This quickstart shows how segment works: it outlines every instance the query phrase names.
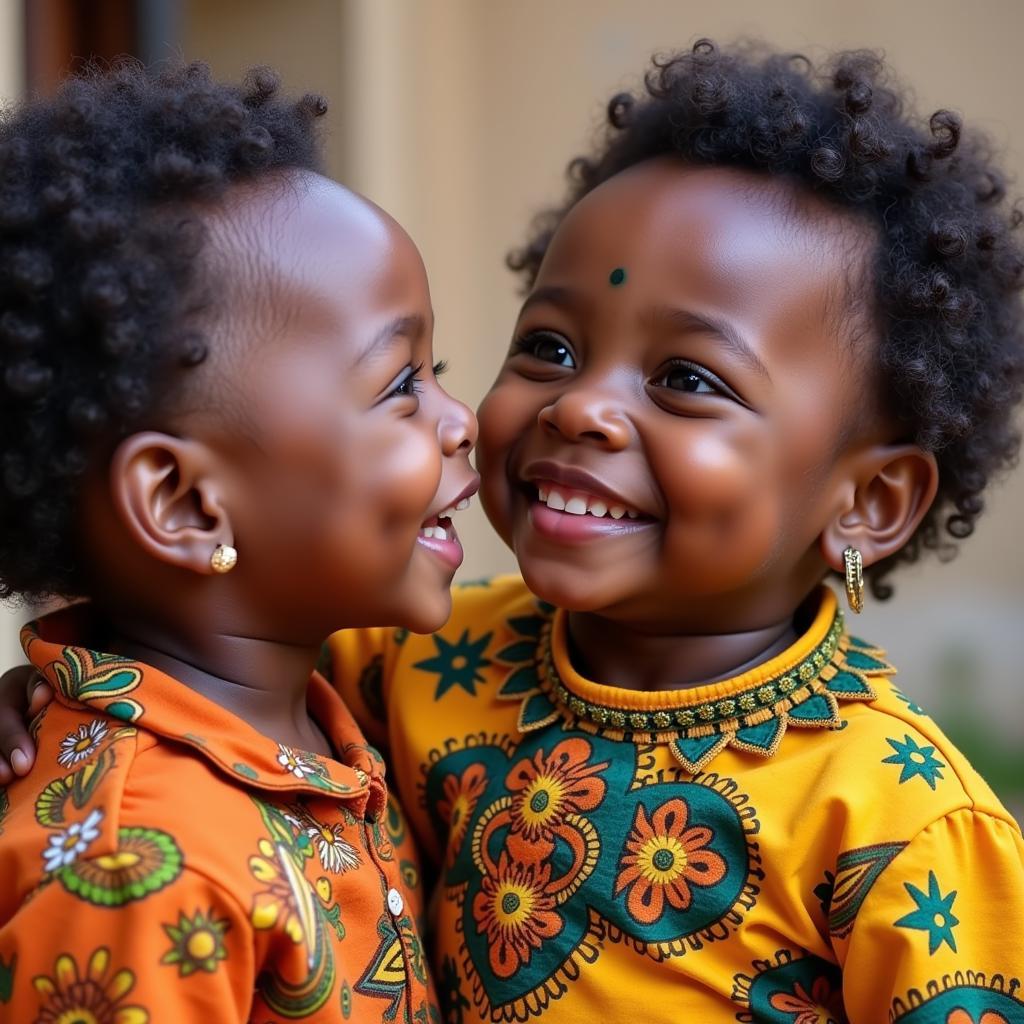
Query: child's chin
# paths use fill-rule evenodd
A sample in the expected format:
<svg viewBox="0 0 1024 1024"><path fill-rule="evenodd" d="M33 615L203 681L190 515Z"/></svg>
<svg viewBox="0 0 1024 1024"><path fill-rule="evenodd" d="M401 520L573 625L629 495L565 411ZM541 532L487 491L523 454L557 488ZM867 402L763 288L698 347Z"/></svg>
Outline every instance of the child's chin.
<svg viewBox="0 0 1024 1024"><path fill-rule="evenodd" d="M411 632L421 634L429 634L440 630L446 623L451 612L452 602L450 589L445 589L439 592L424 596L422 600L413 611L403 617L402 625Z"/></svg>
<svg viewBox="0 0 1024 1024"><path fill-rule="evenodd" d="M585 573L567 571L562 567L550 564L532 565L520 561L520 571L530 592L539 599L566 611L597 612L608 605L600 591L594 589L592 577Z"/></svg>

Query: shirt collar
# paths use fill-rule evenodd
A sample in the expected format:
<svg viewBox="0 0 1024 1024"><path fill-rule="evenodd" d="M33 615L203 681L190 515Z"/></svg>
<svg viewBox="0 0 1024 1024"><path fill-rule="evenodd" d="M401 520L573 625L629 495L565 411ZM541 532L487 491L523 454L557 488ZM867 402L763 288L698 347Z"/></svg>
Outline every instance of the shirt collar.
<svg viewBox="0 0 1024 1024"><path fill-rule="evenodd" d="M274 792L304 792L344 799L366 796L370 782L362 765L371 766L359 731L343 702L319 673L312 673L307 698L310 712L342 758L351 756L358 766L282 745L179 681L149 665L80 645L90 611L88 605L75 605L31 622L22 629L21 642L28 658L54 688L57 700L68 706L82 706L101 712L165 739L188 746L240 784Z"/></svg>
<svg viewBox="0 0 1024 1024"><path fill-rule="evenodd" d="M533 635L538 637L531 671L513 671L498 692L501 698L521 701L518 727L523 733L544 727L558 719L591 732L668 745L675 758L690 772L698 772L728 746L768 758L776 753L788 726L829 729L842 727L837 701L877 699L871 678L889 676L895 671L884 659L883 651L845 633L843 616L831 589L820 587L813 621L795 643L777 656L733 678L680 690L642 692L605 685L586 679L574 670L568 654L566 613L542 604Z"/></svg>

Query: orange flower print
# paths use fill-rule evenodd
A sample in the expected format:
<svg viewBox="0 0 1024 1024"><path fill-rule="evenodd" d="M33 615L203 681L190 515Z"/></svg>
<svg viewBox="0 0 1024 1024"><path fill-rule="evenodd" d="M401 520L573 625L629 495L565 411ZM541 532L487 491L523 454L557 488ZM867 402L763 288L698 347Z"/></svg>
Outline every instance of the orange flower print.
<svg viewBox="0 0 1024 1024"><path fill-rule="evenodd" d="M592 748L587 739L571 738L558 743L548 756L540 749L530 758L523 759L510 770L505 783L514 798L510 810L512 831L519 834L529 843L551 837L568 815L590 811L601 805L606 789L606 782L597 776L608 767L608 762L587 764Z"/></svg>
<svg viewBox="0 0 1024 1024"><path fill-rule="evenodd" d="M443 795L438 804L438 812L442 820L448 822L448 837L446 863L450 867L454 862L460 850L467 831L469 822L476 805L486 788L488 779L484 767L479 764L473 764L459 776L452 774L446 775L443 781Z"/></svg>
<svg viewBox="0 0 1024 1024"><path fill-rule="evenodd" d="M996 1011L989 1010L983 1011L980 1017L975 1020L974 1016L961 1008L955 1008L947 1016L944 1024L1009 1024L1008 1019L1002 1014Z"/></svg>
<svg viewBox="0 0 1024 1024"><path fill-rule="evenodd" d="M120 969L112 973L109 950L104 946L92 952L84 973L70 954L62 953L57 957L53 976L39 975L32 980L38 994L44 998L35 1024L70 1024L80 1022L88 1024L146 1024L150 1019L148 1011L139 1005L125 1005L124 1001L130 994L135 984L135 976L130 969Z"/></svg>
<svg viewBox="0 0 1024 1024"><path fill-rule="evenodd" d="M677 910L688 910L692 900L691 886L712 886L721 881L726 874L726 863L721 855L708 848L714 837L713 830L704 826L688 827L689 807L683 798L675 798L657 808L650 817L642 804L637 806L635 817L620 860L614 896L628 889L627 908L634 919L643 924L654 924L662 917L666 901Z"/></svg>
<svg viewBox="0 0 1024 1024"><path fill-rule="evenodd" d="M778 992L772 995L769 1001L772 1007L784 1013L794 1015L792 1024L846 1024L846 1017L843 1010L840 993L832 988L827 978L822 976L814 979L809 995L800 982L795 983L792 992Z"/></svg>
<svg viewBox="0 0 1024 1024"><path fill-rule="evenodd" d="M550 878L550 865L522 864L513 861L502 851L496 876L484 875L482 887L473 900L473 913L478 933L486 933L491 968L496 977L507 978L513 976L520 968L529 964L533 951L540 949L543 941L557 936L562 930L564 920L554 911L555 899L545 891Z"/></svg>

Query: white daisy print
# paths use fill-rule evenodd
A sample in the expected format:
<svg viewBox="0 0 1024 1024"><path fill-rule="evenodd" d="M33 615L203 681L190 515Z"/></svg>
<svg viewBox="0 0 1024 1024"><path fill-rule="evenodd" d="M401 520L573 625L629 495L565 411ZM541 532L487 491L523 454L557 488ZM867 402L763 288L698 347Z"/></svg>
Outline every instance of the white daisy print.
<svg viewBox="0 0 1024 1024"><path fill-rule="evenodd" d="M305 834L315 843L323 869L333 873L342 873L355 867L360 863L360 857L355 847L343 838L343 828L342 824L324 825L314 823L306 827Z"/></svg>
<svg viewBox="0 0 1024 1024"><path fill-rule="evenodd" d="M313 756L293 749L283 744L279 744L279 752L277 760L285 772L290 773L301 779L314 774L322 774L322 769Z"/></svg>
<svg viewBox="0 0 1024 1024"><path fill-rule="evenodd" d="M103 812L96 808L81 822L75 822L66 829L50 837L48 847L43 851L44 867L47 872L51 872L74 862L100 834L99 825L103 817Z"/></svg>
<svg viewBox="0 0 1024 1024"><path fill-rule="evenodd" d="M57 760L62 767L69 768L91 756L96 750L108 731L106 723L101 720L97 719L89 723L80 725L76 731L68 734L61 742Z"/></svg>

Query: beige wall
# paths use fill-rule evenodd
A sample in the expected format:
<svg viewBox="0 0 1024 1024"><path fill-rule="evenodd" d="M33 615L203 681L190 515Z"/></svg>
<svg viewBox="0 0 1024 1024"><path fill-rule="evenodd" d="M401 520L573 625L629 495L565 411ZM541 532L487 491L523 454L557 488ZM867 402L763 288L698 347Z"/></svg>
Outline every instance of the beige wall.
<svg viewBox="0 0 1024 1024"><path fill-rule="evenodd" d="M22 13L22 0L0 0L0 103L6 103L16 99L23 93ZM17 609L0 605L0 670L22 659L17 642L17 627L26 616Z"/></svg>
<svg viewBox="0 0 1024 1024"><path fill-rule="evenodd" d="M1024 181L1024 126L1018 113L1024 78L1018 45L1024 37L1024 5L1014 0L981 0L972 4L942 0L862 0L856 2L732 0L715 5L688 0L318 0L285 5L247 0L192 1L187 6L185 52L210 59L222 73L234 73L247 62L266 61L280 66L292 87L321 89L333 101L328 148L331 171L393 212L419 243L429 269L437 317L436 351L454 364L447 384L471 402L481 398L501 358L517 308L514 282L501 263L506 248L522 239L530 213L561 195L563 165L585 145L611 91L637 82L650 52L682 46L701 34L724 40L750 35L813 55L839 47L880 46L915 89L922 110L952 105L990 132L1006 151L1008 164ZM866 611L857 628L888 645L899 663L914 666L912 687L972 685L971 703L998 710L1001 726L1015 736L1024 735L1024 702L1006 699L1019 688L1019 673L1010 640L1024 623L1024 551L1016 529L1024 503L1024 472L992 492L989 514L954 566L925 565L906 574L895 603ZM463 576L510 568L513 563L478 514L462 531L469 549Z"/></svg>

